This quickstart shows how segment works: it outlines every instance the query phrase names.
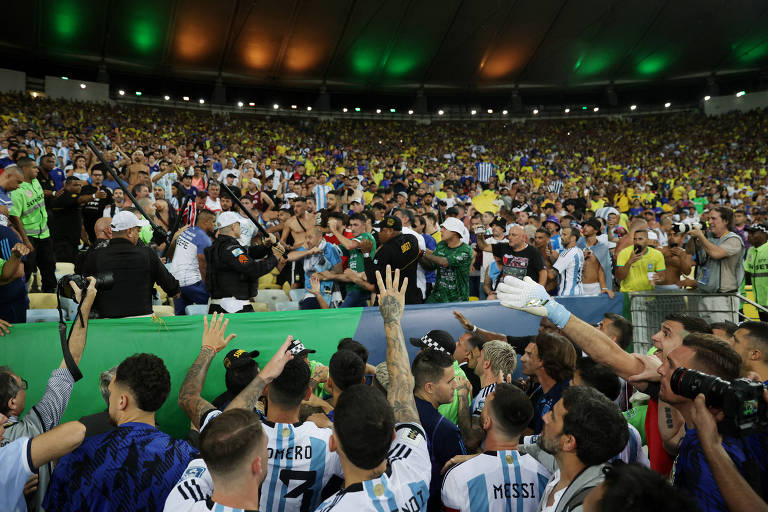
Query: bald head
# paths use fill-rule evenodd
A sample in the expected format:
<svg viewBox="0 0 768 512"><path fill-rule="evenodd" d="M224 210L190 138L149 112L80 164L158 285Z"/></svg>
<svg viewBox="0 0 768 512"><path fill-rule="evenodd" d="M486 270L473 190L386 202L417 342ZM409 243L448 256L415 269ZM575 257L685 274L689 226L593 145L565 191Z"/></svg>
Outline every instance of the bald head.
<svg viewBox="0 0 768 512"><path fill-rule="evenodd" d="M528 240L524 229L518 225L514 225L509 228L508 240L510 245L515 251L523 249Z"/></svg>
<svg viewBox="0 0 768 512"><path fill-rule="evenodd" d="M108 240L112 238L111 217L102 217L97 220L94 227L95 236L97 240Z"/></svg>

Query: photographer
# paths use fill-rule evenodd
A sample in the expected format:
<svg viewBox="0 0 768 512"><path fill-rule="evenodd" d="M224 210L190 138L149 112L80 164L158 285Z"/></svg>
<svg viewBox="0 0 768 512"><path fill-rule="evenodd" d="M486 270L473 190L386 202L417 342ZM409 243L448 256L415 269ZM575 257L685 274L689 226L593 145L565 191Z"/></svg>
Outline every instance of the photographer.
<svg viewBox="0 0 768 512"><path fill-rule="evenodd" d="M733 231L733 210L724 206L716 206L709 214L709 229L707 233L697 228L690 231L696 249L697 267L696 276L697 290L707 293L732 293L737 292L744 275L744 244L740 236ZM701 305L708 313L704 312L703 316L710 322L725 321L737 321L738 302L736 297L728 296L724 297L709 297L702 300Z"/></svg>
<svg viewBox="0 0 768 512"><path fill-rule="evenodd" d="M114 282L111 288L102 290L98 297L94 309L99 316L105 318L122 318L132 316L152 315L152 298L154 283L157 282L169 296L176 298L180 296L179 284L162 263L153 248L136 245L140 229L148 224L146 220L140 220L133 212L121 211L110 221L113 234L108 246L89 253L83 264L83 275L90 276L114 275Z"/></svg>

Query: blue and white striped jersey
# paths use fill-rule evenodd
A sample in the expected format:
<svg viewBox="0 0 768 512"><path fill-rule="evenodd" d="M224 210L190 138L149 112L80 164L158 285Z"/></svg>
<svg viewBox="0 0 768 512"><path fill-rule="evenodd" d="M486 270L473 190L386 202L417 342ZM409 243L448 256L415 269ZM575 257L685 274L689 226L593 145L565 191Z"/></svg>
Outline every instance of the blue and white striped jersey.
<svg viewBox="0 0 768 512"><path fill-rule="evenodd" d="M340 512L344 511L365 512L397 512L401 511L414 512L426 510L431 476L431 465L425 433L420 425L408 423L396 424L396 436L389 451L387 471L378 478L351 485L335 494L325 501L317 508L317 512Z"/></svg>
<svg viewBox="0 0 768 512"><path fill-rule="evenodd" d="M532 456L520 454L517 450L504 450L502 451L487 451L450 469L444 477L442 488L442 501L447 511L474 512L507 512L512 510L520 512L536 512L543 492L551 475L549 471Z"/></svg>
<svg viewBox="0 0 768 512"><path fill-rule="evenodd" d="M563 250L552 267L559 272L559 279L558 296L564 296L583 295L582 276L584 264L584 258L583 251L577 247Z"/></svg>
<svg viewBox="0 0 768 512"><path fill-rule="evenodd" d="M491 162L484 161L476 163L478 182L486 183L490 180L491 176L495 174L495 170L496 166Z"/></svg>
<svg viewBox="0 0 768 512"><path fill-rule="evenodd" d="M492 383L482 388L475 397L472 402L470 410L471 415L479 417L484 406L488 396L495 390L496 383Z"/></svg>
<svg viewBox="0 0 768 512"><path fill-rule="evenodd" d="M314 188L312 192L315 200L317 211L326 208L327 204L327 194L333 189L327 185L323 185L317 184Z"/></svg>
<svg viewBox="0 0 768 512"><path fill-rule="evenodd" d="M311 422L297 424L275 423L263 420L262 423L268 438L267 449L267 475L262 485L259 510L263 512L307 512L315 510L321 501L321 492L333 475L343 477L342 470L338 454L329 450L329 440L333 431L328 428L320 428Z"/></svg>

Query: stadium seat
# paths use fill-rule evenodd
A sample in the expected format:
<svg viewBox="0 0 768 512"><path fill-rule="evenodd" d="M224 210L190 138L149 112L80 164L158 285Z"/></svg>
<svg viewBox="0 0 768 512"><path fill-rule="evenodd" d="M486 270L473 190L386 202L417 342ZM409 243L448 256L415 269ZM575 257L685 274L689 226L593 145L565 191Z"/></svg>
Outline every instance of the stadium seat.
<svg viewBox="0 0 768 512"><path fill-rule="evenodd" d="M256 302L252 301L251 304L253 308L254 312L268 312L269 310L268 306L266 303L262 302Z"/></svg>
<svg viewBox="0 0 768 512"><path fill-rule="evenodd" d="M257 298L259 302L263 302L267 304L271 312L276 310L275 306L279 303L286 303L291 301L290 296L285 293L282 289L263 289L258 292Z"/></svg>
<svg viewBox="0 0 768 512"><path fill-rule="evenodd" d="M260 290L273 289L280 289L276 282L276 275L271 272L260 277L258 281L258 285Z"/></svg>
<svg viewBox="0 0 768 512"><path fill-rule="evenodd" d="M58 280L62 275L72 274L75 272L73 263L63 262L57 262L56 264L55 273Z"/></svg>
<svg viewBox="0 0 768 512"><path fill-rule="evenodd" d="M298 310L298 302L281 302L275 304L275 311L291 311Z"/></svg>
<svg viewBox="0 0 768 512"><path fill-rule="evenodd" d="M29 309L57 309L57 297L55 293L29 293L28 295L30 304L29 305Z"/></svg>
<svg viewBox="0 0 768 512"><path fill-rule="evenodd" d="M207 314L208 308L208 304L194 304L186 306L185 311L185 315L203 315Z"/></svg>
<svg viewBox="0 0 768 512"><path fill-rule="evenodd" d="M299 289L291 289L290 292L291 301L297 303L301 301L306 292L307 291L303 288Z"/></svg>
<svg viewBox="0 0 768 512"><path fill-rule="evenodd" d="M174 307L165 305L153 305L152 309L155 316L160 317L175 316Z"/></svg>
<svg viewBox="0 0 768 512"><path fill-rule="evenodd" d="M59 318L58 311L57 309L30 309L26 311L27 315L27 323L48 322L58 322Z"/></svg>
<svg viewBox="0 0 768 512"><path fill-rule="evenodd" d="M163 305L167 304L168 297L166 293L159 285L155 284L154 287L157 293L157 299L153 299L153 305Z"/></svg>

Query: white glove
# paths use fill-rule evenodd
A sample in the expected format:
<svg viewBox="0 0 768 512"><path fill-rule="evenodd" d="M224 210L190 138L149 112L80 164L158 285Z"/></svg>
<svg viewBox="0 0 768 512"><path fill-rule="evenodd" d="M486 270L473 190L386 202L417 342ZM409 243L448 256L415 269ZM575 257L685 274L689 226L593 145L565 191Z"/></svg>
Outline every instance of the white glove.
<svg viewBox="0 0 768 512"><path fill-rule="evenodd" d="M571 316L570 312L563 306L558 303L546 292L545 288L527 276L522 280L512 276L506 276L497 288L497 296L502 306L523 311L537 316L546 317L560 328L564 328Z"/></svg>

